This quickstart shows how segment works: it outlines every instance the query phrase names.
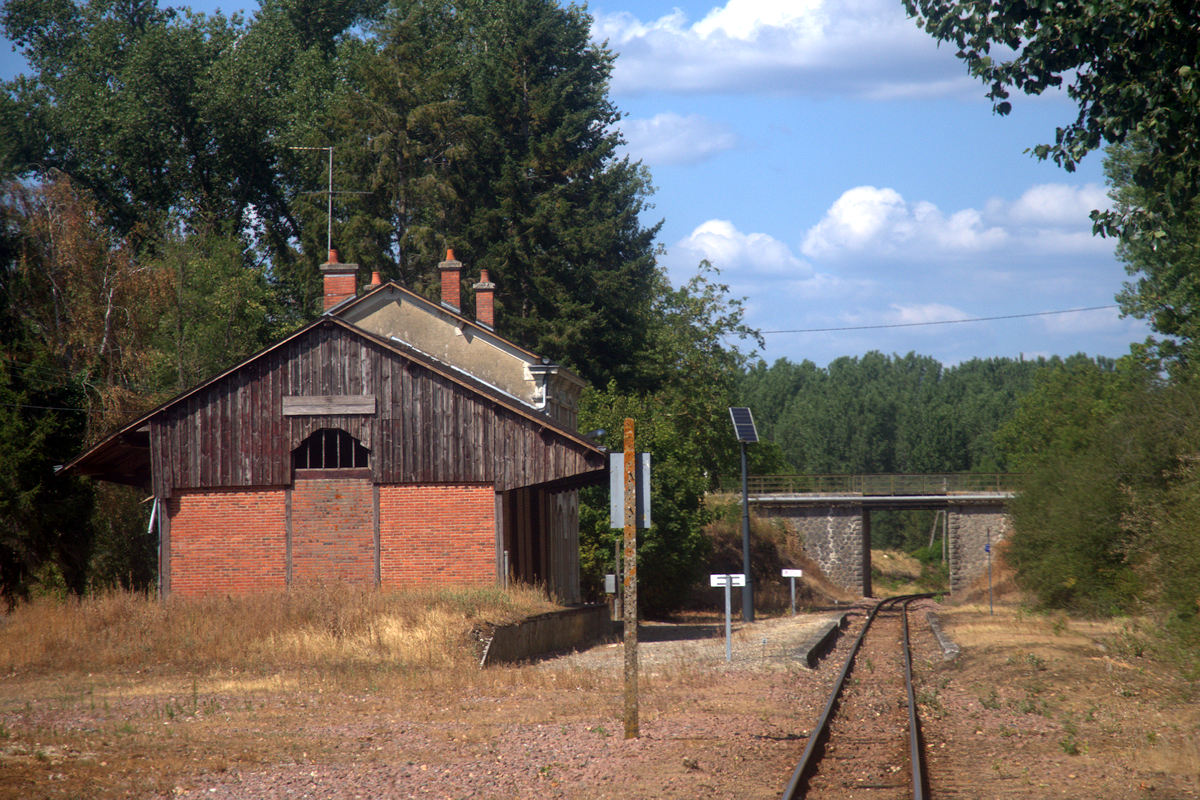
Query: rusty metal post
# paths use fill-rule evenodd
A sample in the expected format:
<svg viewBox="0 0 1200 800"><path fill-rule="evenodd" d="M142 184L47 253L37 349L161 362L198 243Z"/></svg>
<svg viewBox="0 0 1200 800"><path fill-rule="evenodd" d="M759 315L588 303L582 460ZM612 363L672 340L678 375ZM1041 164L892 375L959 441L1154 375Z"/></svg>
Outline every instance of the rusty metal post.
<svg viewBox="0 0 1200 800"><path fill-rule="evenodd" d="M634 441L634 420L626 417L623 430L624 438L624 525L623 529L624 569L623 581L624 597L623 619L624 624L624 726L626 739L638 738L639 733L637 629L638 625L637 594L636 535L637 515L637 493L636 489L637 459Z"/></svg>

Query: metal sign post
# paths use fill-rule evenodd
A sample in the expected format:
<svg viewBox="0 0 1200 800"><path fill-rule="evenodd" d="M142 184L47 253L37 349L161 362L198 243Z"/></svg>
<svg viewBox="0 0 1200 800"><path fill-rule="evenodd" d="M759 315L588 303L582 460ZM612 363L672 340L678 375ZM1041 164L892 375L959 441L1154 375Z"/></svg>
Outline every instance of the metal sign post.
<svg viewBox="0 0 1200 800"><path fill-rule="evenodd" d="M710 587L724 587L725 603L726 662L731 662L731 587L746 587L745 574L710 574Z"/></svg>
<svg viewBox="0 0 1200 800"><path fill-rule="evenodd" d="M985 553L987 554L988 582L989 594L989 614L994 616L993 599L992 574L991 557L990 532L990 526L986 531Z"/></svg>
<svg viewBox="0 0 1200 800"><path fill-rule="evenodd" d="M791 597L791 615L795 617L796 611L796 578L802 577L803 573L802 569L796 569L784 568L782 571L782 576L790 579Z"/></svg>

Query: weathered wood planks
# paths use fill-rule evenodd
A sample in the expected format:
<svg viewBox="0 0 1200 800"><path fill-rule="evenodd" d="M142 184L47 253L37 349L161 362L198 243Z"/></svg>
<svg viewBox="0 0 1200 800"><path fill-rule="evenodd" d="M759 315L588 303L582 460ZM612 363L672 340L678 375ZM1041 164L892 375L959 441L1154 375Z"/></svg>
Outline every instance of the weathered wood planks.
<svg viewBox="0 0 1200 800"><path fill-rule="evenodd" d="M339 323L315 325L198 389L149 419L156 494L167 498L180 488L291 485L291 451L310 434L321 428L343 429L369 449L372 475L377 483L493 483L498 491L560 480L602 467L602 458L592 449L560 433L533 413L519 413L481 388L442 373L398 348L388 347Z"/></svg>

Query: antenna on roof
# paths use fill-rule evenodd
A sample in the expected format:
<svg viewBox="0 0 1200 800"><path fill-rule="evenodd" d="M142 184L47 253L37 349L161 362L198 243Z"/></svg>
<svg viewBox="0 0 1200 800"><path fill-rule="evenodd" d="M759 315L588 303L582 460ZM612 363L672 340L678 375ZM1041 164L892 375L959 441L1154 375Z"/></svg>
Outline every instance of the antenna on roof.
<svg viewBox="0 0 1200 800"><path fill-rule="evenodd" d="M317 194L324 193L327 197L327 244L326 251L332 250L332 198L334 194L367 194L371 192L355 191L343 191L333 192L333 159L334 147L288 146L289 150L328 151L328 178L327 189L323 192L305 192L301 194Z"/></svg>

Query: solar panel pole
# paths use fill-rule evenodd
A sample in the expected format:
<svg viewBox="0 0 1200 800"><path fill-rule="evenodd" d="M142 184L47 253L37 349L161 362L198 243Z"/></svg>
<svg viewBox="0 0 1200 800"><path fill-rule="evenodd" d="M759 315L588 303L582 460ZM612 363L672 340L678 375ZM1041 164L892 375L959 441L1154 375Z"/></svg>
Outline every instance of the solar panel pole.
<svg viewBox="0 0 1200 800"><path fill-rule="evenodd" d="M746 442L740 439L741 470L743 503L743 522L742 526L743 542L743 571L745 575L745 586L742 590L743 608L743 622L754 622L753 587L750 564L750 534L747 467Z"/></svg>

